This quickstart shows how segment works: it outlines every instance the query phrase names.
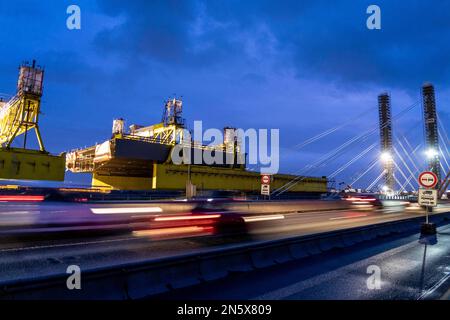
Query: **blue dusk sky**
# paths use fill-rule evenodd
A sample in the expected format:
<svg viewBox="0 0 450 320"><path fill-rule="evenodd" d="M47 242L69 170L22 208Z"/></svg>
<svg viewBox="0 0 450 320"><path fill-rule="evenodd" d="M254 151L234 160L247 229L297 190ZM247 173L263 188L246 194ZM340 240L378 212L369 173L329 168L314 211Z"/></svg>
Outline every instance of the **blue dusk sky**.
<svg viewBox="0 0 450 320"><path fill-rule="evenodd" d="M424 81L435 84L438 111L445 130L450 123L450 2L410 1L319 1L216 0L200 1L39 0L0 0L0 93L14 95L18 68L21 62L34 59L47 70L42 105L41 128L46 147L53 154L101 142L110 137L113 118L124 117L128 126L134 123L148 125L160 122L164 100L175 94L183 97L185 118L191 127L194 120L203 120L203 127L280 128L280 172L295 173L353 137L378 125L377 95L387 91L391 96L394 115L414 104L418 105L394 123L395 135L406 144L405 139L414 147L423 141L422 117L420 89ZM378 131L355 144L346 153L323 166L310 171L311 175L329 175L372 144L377 145L336 176L336 181L348 183L379 156ZM366 27L367 7L376 3L381 9L381 30L370 30ZM66 27L67 7L74 4L81 8L81 30L70 30ZM310 138L343 123L349 124L304 148L295 147ZM378 167L358 182L361 188L370 184L382 170ZM68 174L68 181L83 182L85 178Z"/></svg>

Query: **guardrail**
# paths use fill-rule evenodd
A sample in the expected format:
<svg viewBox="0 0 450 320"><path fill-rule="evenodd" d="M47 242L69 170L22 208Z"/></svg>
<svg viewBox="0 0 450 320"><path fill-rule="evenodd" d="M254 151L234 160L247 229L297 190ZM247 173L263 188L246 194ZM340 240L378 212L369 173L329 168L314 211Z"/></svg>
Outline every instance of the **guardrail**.
<svg viewBox="0 0 450 320"><path fill-rule="evenodd" d="M317 234L277 240L237 245L223 249L213 249L205 253L197 254L190 254L94 269L84 271L81 276L82 290L68 290L66 286L67 274L0 283L0 299L138 299L165 292L171 289L186 287L204 282L223 278L231 272L253 270L300 259L325 252L335 248L348 247L361 242L392 234L411 233L418 231L422 216L409 219ZM431 216L432 222L439 223L448 222L450 218L450 213L444 213Z"/></svg>

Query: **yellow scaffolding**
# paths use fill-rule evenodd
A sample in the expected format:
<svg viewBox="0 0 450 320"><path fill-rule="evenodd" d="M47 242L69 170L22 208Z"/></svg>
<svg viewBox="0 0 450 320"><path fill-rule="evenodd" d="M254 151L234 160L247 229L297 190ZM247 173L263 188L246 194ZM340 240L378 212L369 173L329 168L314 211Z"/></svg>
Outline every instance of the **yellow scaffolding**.
<svg viewBox="0 0 450 320"><path fill-rule="evenodd" d="M42 93L44 70L36 66L34 60L32 65L24 64L20 68L16 94L13 98L6 102L0 101L0 179L50 180L60 181L64 180L65 162L65 155L54 156L46 152L40 132L38 123L40 111L40 105ZM34 130L39 146L39 150L31 150L27 148L28 131ZM23 148L13 148L12 145L16 138L23 135Z"/></svg>
<svg viewBox="0 0 450 320"><path fill-rule="evenodd" d="M26 148L27 136L27 131L34 129L35 131L39 146L40 151L45 151L45 149L39 129L38 120L40 109L40 98L34 94L20 93L3 106L0 111L0 142L4 148L11 148L13 141L20 135L24 134L24 149Z"/></svg>

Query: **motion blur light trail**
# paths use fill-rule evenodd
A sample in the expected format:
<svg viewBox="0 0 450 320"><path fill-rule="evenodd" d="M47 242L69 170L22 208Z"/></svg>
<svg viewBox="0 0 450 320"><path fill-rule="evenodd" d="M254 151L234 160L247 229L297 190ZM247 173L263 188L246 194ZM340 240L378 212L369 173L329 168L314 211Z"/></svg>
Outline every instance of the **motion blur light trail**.
<svg viewBox="0 0 450 320"><path fill-rule="evenodd" d="M158 221L172 221L189 220L208 219L216 219L221 217L221 215L219 214L214 214L212 215L195 215L177 216L157 217L153 220Z"/></svg>
<svg viewBox="0 0 450 320"><path fill-rule="evenodd" d="M166 228L147 230L143 230L133 231L133 235L137 237L154 237L160 239L169 238L186 237L193 236L208 235L213 233L215 227L209 226L188 226L186 227L180 227Z"/></svg>
<svg viewBox="0 0 450 320"><path fill-rule="evenodd" d="M0 195L0 201L7 202L9 201L14 202L39 202L44 201L44 196L42 195Z"/></svg>
<svg viewBox="0 0 450 320"><path fill-rule="evenodd" d="M272 220L277 220L286 218L283 216L285 215L264 215L262 216L249 216L243 217L244 221L247 222L265 221Z"/></svg>
<svg viewBox="0 0 450 320"><path fill-rule="evenodd" d="M129 208L92 208L90 209L92 213L97 214L119 214L138 213L149 213L162 212L162 209L159 207L131 207Z"/></svg>

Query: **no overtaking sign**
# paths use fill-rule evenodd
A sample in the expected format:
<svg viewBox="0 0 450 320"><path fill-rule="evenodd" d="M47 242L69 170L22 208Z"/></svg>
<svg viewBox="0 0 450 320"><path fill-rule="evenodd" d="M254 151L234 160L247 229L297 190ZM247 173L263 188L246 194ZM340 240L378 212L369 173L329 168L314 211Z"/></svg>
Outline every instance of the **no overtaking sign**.
<svg viewBox="0 0 450 320"><path fill-rule="evenodd" d="M436 174L430 171L426 171L424 172L420 173L418 181L421 186L425 188L433 188L437 185L438 181Z"/></svg>

